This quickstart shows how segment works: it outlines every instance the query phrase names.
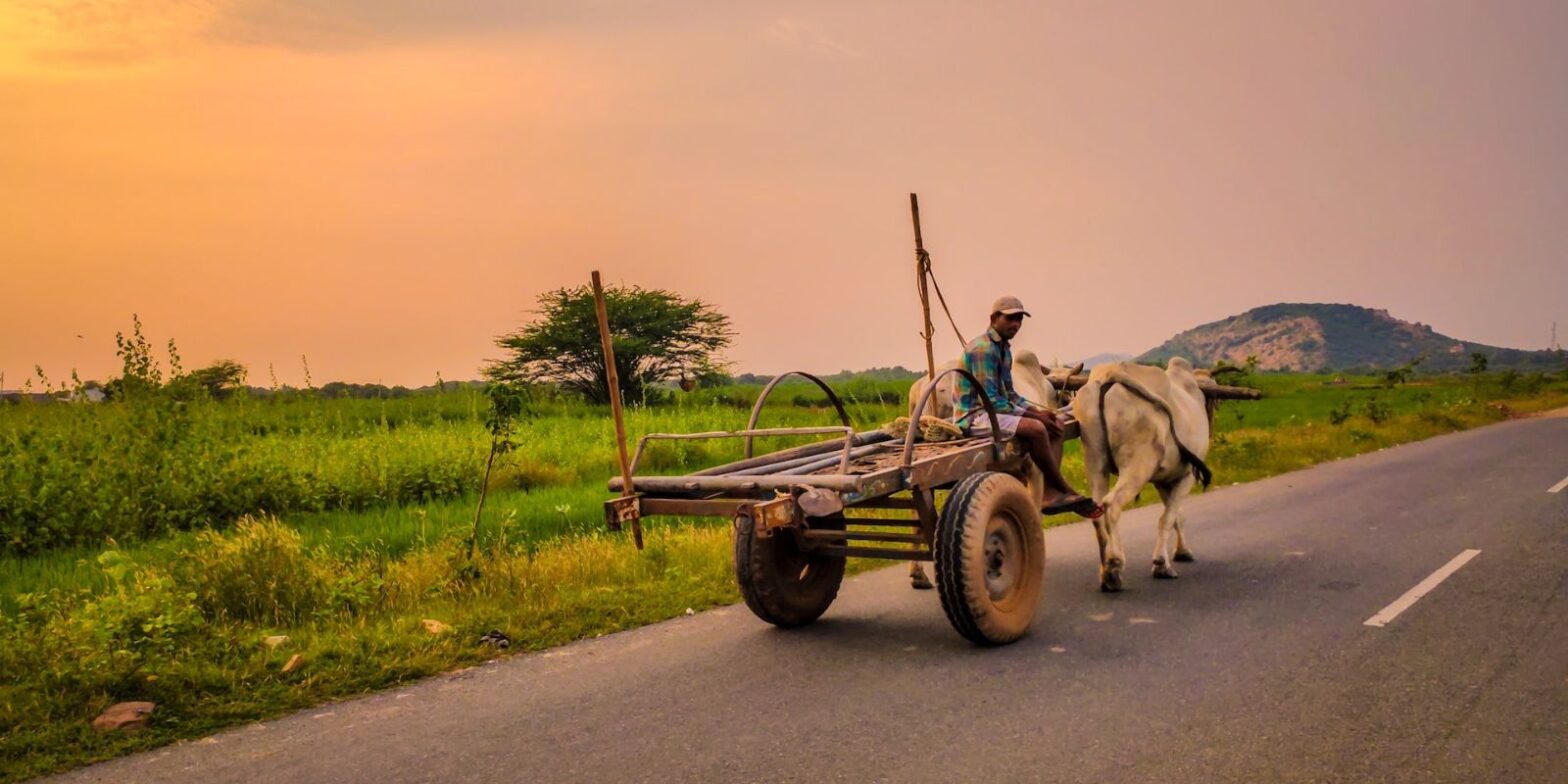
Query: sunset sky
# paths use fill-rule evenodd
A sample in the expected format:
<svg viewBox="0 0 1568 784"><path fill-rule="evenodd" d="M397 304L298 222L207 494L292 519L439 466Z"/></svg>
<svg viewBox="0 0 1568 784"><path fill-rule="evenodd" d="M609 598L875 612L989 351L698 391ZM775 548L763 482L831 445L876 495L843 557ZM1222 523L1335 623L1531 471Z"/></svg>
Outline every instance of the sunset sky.
<svg viewBox="0 0 1568 784"><path fill-rule="evenodd" d="M728 358L739 372L922 365L907 194L918 190L936 271L966 333L979 332L993 297L1015 293L1035 314L1017 343L1065 361L1104 351L1142 352L1182 329L1276 301L1345 301L1380 308L1467 340L1542 349L1554 318L1568 329L1568 4L1493 2L1108 3L798 2L526 2L511 0L4 0L0 13L0 368L13 389L40 364L53 379L116 374L113 335L138 314L155 343L176 338L188 367L226 356L250 366L252 383L302 382L301 354L317 383L335 379L415 385L476 376L497 335L523 324L540 291L584 283L596 267L610 280L698 295L731 316L739 336ZM955 356L957 344L944 326L938 353Z"/></svg>

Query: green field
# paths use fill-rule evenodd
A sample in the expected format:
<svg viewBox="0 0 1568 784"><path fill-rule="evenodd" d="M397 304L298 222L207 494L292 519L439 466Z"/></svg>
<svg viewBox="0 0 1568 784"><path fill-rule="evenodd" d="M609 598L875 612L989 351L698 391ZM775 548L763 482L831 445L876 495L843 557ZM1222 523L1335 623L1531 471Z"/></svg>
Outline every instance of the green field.
<svg viewBox="0 0 1568 784"><path fill-rule="evenodd" d="M493 476L474 560L466 547L488 447L486 396L465 388L395 400L327 399L310 393L254 399L0 406L0 780L11 780L157 745L491 658L498 652L475 641L492 628L510 635L514 651L543 648L738 600L729 571L727 526L716 520L651 521L646 552L601 529L605 479L616 471L608 410L541 396ZM1483 377L1425 377L1388 389L1373 378L1261 375L1251 378L1269 397L1220 408L1210 460L1220 486L1567 404L1568 378L1493 374ZM759 388L733 386L678 394L667 404L629 409L629 433L738 429ZM876 426L902 413L905 383L856 380L840 387L858 428ZM653 472L684 472L740 456L737 441L661 444L645 463ZM781 386L762 421L766 425L832 424L835 417L813 386ZM88 722L110 703L140 698L159 704L152 727L138 734L98 734ZM1080 482L1081 466L1071 447L1065 464L1070 478ZM422 620L439 620L452 630L432 635ZM303 664L287 674L281 668L296 653ZM262 644L272 634L290 638L274 648Z"/></svg>

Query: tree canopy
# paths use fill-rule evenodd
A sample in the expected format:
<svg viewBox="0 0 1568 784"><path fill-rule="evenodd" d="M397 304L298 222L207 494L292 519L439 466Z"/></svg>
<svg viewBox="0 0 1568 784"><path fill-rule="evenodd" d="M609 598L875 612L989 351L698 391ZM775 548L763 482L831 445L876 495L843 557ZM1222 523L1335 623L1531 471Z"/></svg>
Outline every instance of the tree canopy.
<svg viewBox="0 0 1568 784"><path fill-rule="evenodd" d="M622 400L646 401L652 384L709 374L722 369L717 353L730 345L733 335L728 317L700 299L686 298L665 290L610 286L604 292ZM497 339L495 344L507 352L507 357L490 362L484 370L486 377L497 381L556 384L595 403L607 403L609 396L592 289L586 285L549 291L539 296L536 321Z"/></svg>
<svg viewBox="0 0 1568 784"><path fill-rule="evenodd" d="M225 399L235 393L245 389L244 384L247 372L244 366L233 360L222 359L214 361L210 366L197 369L171 382L171 386L176 386L187 390L201 388L214 399Z"/></svg>

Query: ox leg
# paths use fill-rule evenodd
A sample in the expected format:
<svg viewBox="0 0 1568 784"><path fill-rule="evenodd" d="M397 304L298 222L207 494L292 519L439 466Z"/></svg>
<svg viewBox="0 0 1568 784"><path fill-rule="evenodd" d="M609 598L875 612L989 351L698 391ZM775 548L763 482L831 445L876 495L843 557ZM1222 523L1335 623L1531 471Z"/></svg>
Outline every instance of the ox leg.
<svg viewBox="0 0 1568 784"><path fill-rule="evenodd" d="M1172 565L1172 560L1168 545L1172 529L1179 514L1179 498L1177 494L1177 485L1158 484L1156 487L1164 507L1159 519L1152 561L1153 565L1152 576L1161 579L1172 579L1179 576Z"/></svg>
<svg viewBox="0 0 1568 784"><path fill-rule="evenodd" d="M918 562L911 561L909 573L911 588L917 590L929 590L934 587L921 564Z"/></svg>
<svg viewBox="0 0 1568 784"><path fill-rule="evenodd" d="M1192 550L1187 549L1187 511L1182 510L1182 502L1187 499L1187 493L1192 489L1193 477L1187 477L1176 489L1174 493L1174 518L1171 522L1171 527L1176 528L1176 559L1182 563L1191 563L1199 558L1193 558Z"/></svg>
<svg viewBox="0 0 1568 784"><path fill-rule="evenodd" d="M1143 485L1151 480L1157 467L1154 459L1145 454L1125 456L1131 459L1117 461L1121 468L1117 481L1104 501L1104 513L1097 523L1097 528L1103 526L1105 543L1101 571L1101 591L1116 592L1122 590L1122 571L1127 560L1119 538L1119 521L1123 511L1137 496ZM1136 450L1145 453L1151 450Z"/></svg>
<svg viewBox="0 0 1568 784"><path fill-rule="evenodd" d="M1109 477L1104 471L1085 466L1091 496L1097 504L1103 504L1108 494L1110 482ZM1103 517L1093 520L1102 570L1106 557L1107 534L1103 521Z"/></svg>
<svg viewBox="0 0 1568 784"><path fill-rule="evenodd" d="M1175 546L1174 561L1179 562L1193 562L1195 557L1188 547L1185 538L1185 516L1183 508L1183 502L1189 494L1195 480L1190 474L1183 478L1176 486L1172 494L1172 500L1168 503L1173 517L1172 524L1175 535Z"/></svg>

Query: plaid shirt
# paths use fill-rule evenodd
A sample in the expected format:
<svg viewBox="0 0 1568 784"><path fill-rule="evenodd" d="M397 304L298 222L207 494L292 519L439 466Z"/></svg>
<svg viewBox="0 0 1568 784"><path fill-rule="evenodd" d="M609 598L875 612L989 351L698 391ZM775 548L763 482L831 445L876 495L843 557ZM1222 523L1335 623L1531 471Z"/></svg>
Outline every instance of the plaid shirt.
<svg viewBox="0 0 1568 784"><path fill-rule="evenodd" d="M981 385L979 390L965 378L958 377L959 400L956 413L957 421L963 421L977 412L983 417L984 407L980 397L982 393L991 400L997 413L1021 414L1033 404L1019 394L1014 387L1011 370L1012 358L1009 342L1004 340L993 327L968 345L962 361L963 369L974 375Z"/></svg>

